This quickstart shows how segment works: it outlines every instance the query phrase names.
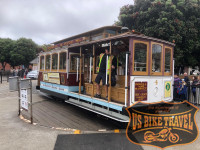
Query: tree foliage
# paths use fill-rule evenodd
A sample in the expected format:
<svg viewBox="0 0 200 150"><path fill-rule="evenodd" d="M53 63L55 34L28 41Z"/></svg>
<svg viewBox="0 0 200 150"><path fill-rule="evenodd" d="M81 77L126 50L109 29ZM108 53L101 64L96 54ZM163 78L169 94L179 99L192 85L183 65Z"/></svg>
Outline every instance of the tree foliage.
<svg viewBox="0 0 200 150"><path fill-rule="evenodd" d="M34 59L36 57L36 53L38 50L39 49L37 44L30 39L22 38L21 38L17 40L5 39L0 39L0 63L3 64L8 63L12 66L25 65L27 68L28 66L30 61ZM5 65L3 65L4 70L5 69Z"/></svg>
<svg viewBox="0 0 200 150"><path fill-rule="evenodd" d="M13 50L15 42L12 40L8 38L4 39L0 38L0 62L2 65L4 70L5 68L6 63L10 63L11 59L10 58L10 52Z"/></svg>
<svg viewBox="0 0 200 150"><path fill-rule="evenodd" d="M172 42L174 40L176 44L174 54L176 61L176 65L192 66L196 66L196 65L200 66L200 6L200 0L135 0L133 5L127 5L122 7L120 11L119 20L117 24L122 26L126 26L130 29L133 29L146 35L158 38Z"/></svg>

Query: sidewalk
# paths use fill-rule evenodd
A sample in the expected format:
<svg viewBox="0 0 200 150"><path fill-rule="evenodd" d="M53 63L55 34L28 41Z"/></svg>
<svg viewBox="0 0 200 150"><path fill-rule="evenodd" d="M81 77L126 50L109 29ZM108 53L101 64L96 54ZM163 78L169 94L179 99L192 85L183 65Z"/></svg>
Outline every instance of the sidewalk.
<svg viewBox="0 0 200 150"><path fill-rule="evenodd" d="M35 126L28 123L26 123L19 118L17 114L18 114L18 107L17 109L18 103L17 92L9 92L8 89L8 84L6 83L2 83L4 84L0 84L0 150L8 150L12 149L17 150L37 150L35 149L44 150L49 150L54 149L54 147L57 137L58 134L66 134L67 132L49 129L47 128Z"/></svg>

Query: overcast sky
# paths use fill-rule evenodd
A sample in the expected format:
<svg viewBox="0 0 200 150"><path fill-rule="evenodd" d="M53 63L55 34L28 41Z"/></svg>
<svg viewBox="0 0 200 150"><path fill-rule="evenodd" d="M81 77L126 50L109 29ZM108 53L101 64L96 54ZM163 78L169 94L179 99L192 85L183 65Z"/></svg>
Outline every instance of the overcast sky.
<svg viewBox="0 0 200 150"><path fill-rule="evenodd" d="M15 40L21 37L30 38L38 44L48 44L61 39L78 34L100 27L114 24L114 21L116 21L121 7L128 4L133 4L133 0L0 0L0 38L10 38Z"/></svg>

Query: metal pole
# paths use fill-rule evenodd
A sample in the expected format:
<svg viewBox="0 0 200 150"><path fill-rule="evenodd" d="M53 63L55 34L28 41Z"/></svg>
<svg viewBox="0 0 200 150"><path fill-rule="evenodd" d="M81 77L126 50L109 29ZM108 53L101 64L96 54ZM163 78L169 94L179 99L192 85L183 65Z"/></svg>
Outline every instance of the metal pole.
<svg viewBox="0 0 200 150"><path fill-rule="evenodd" d="M108 80L107 77L108 63L108 56L107 54L106 65L106 86L108 84L107 81Z"/></svg>
<svg viewBox="0 0 200 150"><path fill-rule="evenodd" d="M81 89L82 77L81 79L82 75L82 47L80 47L80 70L79 83L79 94L81 94Z"/></svg>
<svg viewBox="0 0 200 150"><path fill-rule="evenodd" d="M1 74L1 85L2 83L2 71L0 72Z"/></svg>
<svg viewBox="0 0 200 150"><path fill-rule="evenodd" d="M128 91L127 82L128 68L128 53L126 53L126 64L125 77L125 107L127 107L127 89Z"/></svg>
<svg viewBox="0 0 200 150"><path fill-rule="evenodd" d="M78 76L79 64L79 58L77 56L77 75L76 80L78 83Z"/></svg>
<svg viewBox="0 0 200 150"><path fill-rule="evenodd" d="M96 68L95 59L95 45L93 43L93 76L95 73ZM92 88L92 97L94 97L94 83L93 81Z"/></svg>
<svg viewBox="0 0 200 150"><path fill-rule="evenodd" d="M18 96L19 100L18 103L19 101L18 108L18 116L20 116L20 84L19 77L17 77L18 91Z"/></svg>
<svg viewBox="0 0 200 150"><path fill-rule="evenodd" d="M31 107L30 106L31 119L31 124L33 124L33 119L32 106L32 81L30 79L30 89L29 87L30 91L30 105Z"/></svg>
<svg viewBox="0 0 200 150"><path fill-rule="evenodd" d="M89 79L89 83L91 83L91 75L92 71L91 73L92 67L92 57L90 55L90 74Z"/></svg>
<svg viewBox="0 0 200 150"><path fill-rule="evenodd" d="M67 51L67 80L69 77L69 66L70 62L69 61L69 55L68 57L69 53Z"/></svg>
<svg viewBox="0 0 200 150"><path fill-rule="evenodd" d="M109 72L109 82L108 95L108 102L112 101L111 100L111 73L112 59L112 55L111 57L112 53L112 45L111 44L112 44L110 40L110 56L109 61L110 61ZM106 75L107 77L107 74ZM109 109L109 108L108 107L108 109Z"/></svg>

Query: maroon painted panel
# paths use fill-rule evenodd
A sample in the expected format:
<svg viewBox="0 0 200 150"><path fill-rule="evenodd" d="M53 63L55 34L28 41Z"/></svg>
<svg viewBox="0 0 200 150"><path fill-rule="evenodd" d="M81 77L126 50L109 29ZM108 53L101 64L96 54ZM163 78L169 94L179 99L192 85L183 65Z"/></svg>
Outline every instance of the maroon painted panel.
<svg viewBox="0 0 200 150"><path fill-rule="evenodd" d="M135 101L147 101L147 82L135 82Z"/></svg>
<svg viewBox="0 0 200 150"><path fill-rule="evenodd" d="M78 75L74 74L69 74L69 78L65 81L67 81L66 84L68 86L79 86L79 82L76 81L76 76ZM82 74L81 78L84 79L84 75ZM84 83L83 84L83 79L82 82L82 87Z"/></svg>
<svg viewBox="0 0 200 150"><path fill-rule="evenodd" d="M43 72L39 72L38 79L39 80L38 83L40 83L40 81L43 81Z"/></svg>

